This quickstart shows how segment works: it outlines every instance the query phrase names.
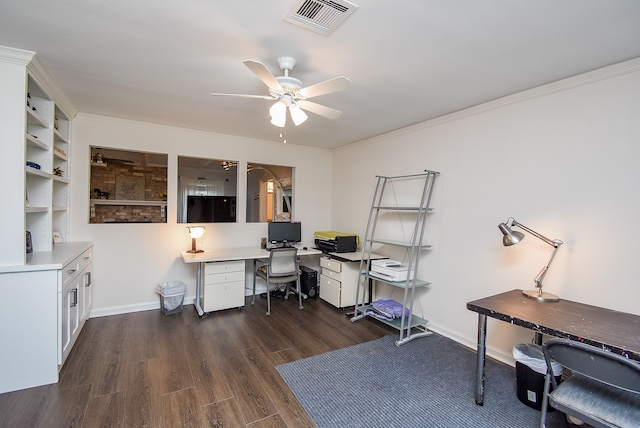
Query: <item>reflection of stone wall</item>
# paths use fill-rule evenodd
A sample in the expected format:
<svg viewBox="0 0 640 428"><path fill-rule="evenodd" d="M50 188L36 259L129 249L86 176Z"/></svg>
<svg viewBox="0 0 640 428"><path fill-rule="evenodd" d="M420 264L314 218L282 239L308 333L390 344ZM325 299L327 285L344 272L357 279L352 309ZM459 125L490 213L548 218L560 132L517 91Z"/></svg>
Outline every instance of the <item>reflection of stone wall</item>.
<svg viewBox="0 0 640 428"><path fill-rule="evenodd" d="M91 199L98 199L94 189L98 189L102 192L110 193L108 199L116 200L116 185L117 177L144 177L144 201L162 201L167 191L167 167L133 165L115 162L103 166L92 166L89 192ZM166 208L157 206L143 206L95 205L89 223L122 222L166 222Z"/></svg>
<svg viewBox="0 0 640 428"><path fill-rule="evenodd" d="M91 198L96 198L92 191L97 188L110 194L109 199L115 199L116 191L116 178L119 176L132 177L144 177L145 181L144 200L151 201L157 201L162 200L161 193L167 191L167 168L163 167L131 165L116 163L108 163L106 167L91 166L91 179L90 186Z"/></svg>
<svg viewBox="0 0 640 428"><path fill-rule="evenodd" d="M95 205L94 210L95 216L91 218L90 223L166 223L166 207L154 206L135 206L101 205Z"/></svg>

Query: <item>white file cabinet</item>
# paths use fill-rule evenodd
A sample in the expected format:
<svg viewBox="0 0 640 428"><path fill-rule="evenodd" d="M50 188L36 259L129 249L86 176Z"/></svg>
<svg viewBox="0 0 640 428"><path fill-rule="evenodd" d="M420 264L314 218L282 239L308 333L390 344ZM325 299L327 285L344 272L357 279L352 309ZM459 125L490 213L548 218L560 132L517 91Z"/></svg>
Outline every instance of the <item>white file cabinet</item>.
<svg viewBox="0 0 640 428"><path fill-rule="evenodd" d="M244 294L245 282L245 260L239 260L237 261L215 262L206 262L204 268L204 278L200 304L204 312L208 312L237 307L243 307L245 300Z"/></svg>
<svg viewBox="0 0 640 428"><path fill-rule="evenodd" d="M357 284L360 265L359 261L357 262L340 261L330 257L325 256L320 259L321 270L320 287L320 298L339 308L355 305L356 301Z"/></svg>

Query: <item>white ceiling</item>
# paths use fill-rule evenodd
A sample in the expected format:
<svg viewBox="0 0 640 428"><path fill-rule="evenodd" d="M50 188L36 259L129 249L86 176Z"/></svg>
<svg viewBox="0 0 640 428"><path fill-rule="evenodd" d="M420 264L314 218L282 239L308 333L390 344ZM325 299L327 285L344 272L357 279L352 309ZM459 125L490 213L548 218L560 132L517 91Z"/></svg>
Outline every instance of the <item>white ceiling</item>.
<svg viewBox="0 0 640 428"><path fill-rule="evenodd" d="M352 0L360 8L328 37L282 21L294 0L0 0L0 45L34 51L78 111L276 141L280 141L278 129L269 123L268 110L272 102L258 99L211 97L210 92L268 94L266 86L241 62L247 58L263 62L274 75L281 75L276 61L279 56L294 56L298 62L291 75L302 80L305 86L342 75L354 82L346 91L321 96L312 100L342 111L342 117L334 121L310 113L308 121L298 127L287 125L287 143L334 148L537 86L640 56L640 0Z"/></svg>

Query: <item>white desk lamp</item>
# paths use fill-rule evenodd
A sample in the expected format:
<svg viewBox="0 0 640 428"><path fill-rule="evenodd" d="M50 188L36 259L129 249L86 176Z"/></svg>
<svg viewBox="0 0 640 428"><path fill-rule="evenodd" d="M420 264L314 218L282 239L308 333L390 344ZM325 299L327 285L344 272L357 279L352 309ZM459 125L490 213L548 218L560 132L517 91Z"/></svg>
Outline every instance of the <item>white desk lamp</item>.
<svg viewBox="0 0 640 428"><path fill-rule="evenodd" d="M498 226L503 235L503 246L510 246L516 244L522 240L525 235L518 231L513 231L511 227L517 226L548 244L554 247L554 249L549 260L534 279L537 289L533 290L522 290L524 295L542 302L551 301L556 301L560 300L558 296L543 291L543 281L560 245L564 242L556 239L551 240L536 232L519 223L512 218L509 218L506 223L500 223Z"/></svg>
<svg viewBox="0 0 640 428"><path fill-rule="evenodd" d="M192 239L192 246L191 250L188 250L187 253L199 253L204 251L200 249L196 249L196 239L197 239L203 236L205 230L205 226L195 226L191 227L187 227L187 228Z"/></svg>

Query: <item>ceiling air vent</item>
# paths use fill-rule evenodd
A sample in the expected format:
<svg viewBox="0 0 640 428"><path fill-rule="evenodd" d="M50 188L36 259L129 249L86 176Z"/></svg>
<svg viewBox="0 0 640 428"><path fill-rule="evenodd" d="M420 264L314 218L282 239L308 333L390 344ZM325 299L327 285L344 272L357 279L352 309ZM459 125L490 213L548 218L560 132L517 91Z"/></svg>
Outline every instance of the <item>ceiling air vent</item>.
<svg viewBox="0 0 640 428"><path fill-rule="evenodd" d="M342 22L359 7L344 0L296 0L294 4L284 17L285 21L310 30L320 34L327 35L331 34Z"/></svg>

